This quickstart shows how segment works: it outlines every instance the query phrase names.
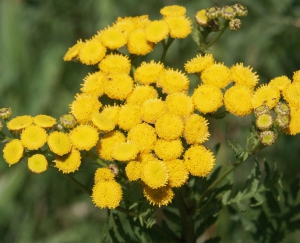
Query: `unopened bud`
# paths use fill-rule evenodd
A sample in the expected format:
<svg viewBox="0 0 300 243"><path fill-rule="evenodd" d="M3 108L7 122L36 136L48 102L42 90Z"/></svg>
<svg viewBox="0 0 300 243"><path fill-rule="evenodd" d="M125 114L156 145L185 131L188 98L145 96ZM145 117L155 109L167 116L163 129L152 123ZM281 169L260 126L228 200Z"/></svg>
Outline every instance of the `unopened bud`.
<svg viewBox="0 0 300 243"><path fill-rule="evenodd" d="M274 109L274 111L275 111L277 115L289 115L290 113L290 109L288 105L286 103L282 102L278 102Z"/></svg>
<svg viewBox="0 0 300 243"><path fill-rule="evenodd" d="M206 14L207 18L211 19L215 19L218 18L221 14L221 9L217 7L212 7L206 10Z"/></svg>
<svg viewBox="0 0 300 243"><path fill-rule="evenodd" d="M270 112L270 110L268 106L266 105L262 105L254 109L254 113L256 117L263 114L269 114Z"/></svg>
<svg viewBox="0 0 300 243"><path fill-rule="evenodd" d="M246 7L238 3L236 4L235 4L232 6L235 10L236 11L236 15L240 17L245 17L248 13L248 11Z"/></svg>
<svg viewBox="0 0 300 243"><path fill-rule="evenodd" d="M0 132L3 128L3 125L1 121L0 122Z"/></svg>
<svg viewBox="0 0 300 243"><path fill-rule="evenodd" d="M206 11L207 10L203 9L199 11L194 15L196 16L194 16L196 23L200 26L204 27L208 26L208 21L209 21L206 15Z"/></svg>
<svg viewBox="0 0 300 243"><path fill-rule="evenodd" d="M236 15L236 12L234 8L230 6L224 6L221 10L221 15L224 19L229 20L233 19Z"/></svg>
<svg viewBox="0 0 300 243"><path fill-rule="evenodd" d="M4 120L9 118L11 116L12 112L11 108L10 107L6 107L4 108L0 108L0 118L4 119Z"/></svg>
<svg viewBox="0 0 300 243"><path fill-rule="evenodd" d="M229 28L232 30L238 30L241 26L241 20L236 18L231 20L230 20L229 24Z"/></svg>
<svg viewBox="0 0 300 243"><path fill-rule="evenodd" d="M63 127L66 128L70 129L71 128L75 127L75 126L77 123L76 119L74 115L69 113L70 114L65 114L60 117L60 122Z"/></svg>
<svg viewBox="0 0 300 243"><path fill-rule="evenodd" d="M107 168L110 169L111 172L116 176L117 175L119 171L118 167L114 164L110 164L110 166L109 164Z"/></svg>
<svg viewBox="0 0 300 243"><path fill-rule="evenodd" d="M259 136L261 143L265 145L265 146L269 146L273 144L275 142L276 136L274 132L272 131L265 131L261 132Z"/></svg>
<svg viewBox="0 0 300 243"><path fill-rule="evenodd" d="M289 126L290 120L290 119L289 115L280 115L278 114L275 121L279 128L280 127L281 129L285 129Z"/></svg>
<svg viewBox="0 0 300 243"><path fill-rule="evenodd" d="M261 114L263 115L259 115L256 120L256 126L259 128L257 129L263 130L267 130L272 127L273 123L273 117L269 114Z"/></svg>

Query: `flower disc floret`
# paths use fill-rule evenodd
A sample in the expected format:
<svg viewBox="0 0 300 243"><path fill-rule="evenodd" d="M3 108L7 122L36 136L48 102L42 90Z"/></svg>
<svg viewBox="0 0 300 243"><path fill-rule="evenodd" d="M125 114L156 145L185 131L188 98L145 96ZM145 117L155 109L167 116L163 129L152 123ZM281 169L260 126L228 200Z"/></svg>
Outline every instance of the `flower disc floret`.
<svg viewBox="0 0 300 243"><path fill-rule="evenodd" d="M120 48L126 44L127 40L126 34L122 32L122 30L115 28L108 28L100 32L100 39L103 45L112 50L116 50Z"/></svg>
<svg viewBox="0 0 300 243"><path fill-rule="evenodd" d="M128 36L128 35L136 29L136 25L134 19L135 18L129 17L118 17L116 21L113 25L113 28L119 30L126 35L127 38Z"/></svg>
<svg viewBox="0 0 300 243"><path fill-rule="evenodd" d="M166 6L161 9L160 12L164 17L169 16L184 16L186 12L186 8L182 6L176 5L169 5L171 6Z"/></svg>
<svg viewBox="0 0 300 243"><path fill-rule="evenodd" d="M78 170L81 164L81 156L79 151L74 148L72 148L72 149L68 154L61 156L56 156L54 161L53 162L55 163L55 167L64 174L67 174L72 173Z"/></svg>
<svg viewBox="0 0 300 243"><path fill-rule="evenodd" d="M174 192L172 190L169 186L159 187L161 188L153 189L151 188L146 186L145 188L144 186L143 193L144 195L151 205L156 205L159 207L168 205L172 200L174 196Z"/></svg>
<svg viewBox="0 0 300 243"><path fill-rule="evenodd" d="M141 178L142 168L142 163L137 161L131 161L126 165L125 169L126 175L129 181L135 181Z"/></svg>
<svg viewBox="0 0 300 243"><path fill-rule="evenodd" d="M237 116L244 116L249 115L253 111L252 100L252 90L248 88L245 86L241 86L237 85L239 86L234 86L227 90L224 96L224 103L226 110L233 114Z"/></svg>
<svg viewBox="0 0 300 243"><path fill-rule="evenodd" d="M79 53L79 60L84 64L88 65L92 65L96 64L102 60L106 53L106 47L102 45L103 44L99 41L95 40L91 40L87 41L83 44Z"/></svg>
<svg viewBox="0 0 300 243"><path fill-rule="evenodd" d="M285 131L287 134L292 135L296 135L300 133L300 108L298 107L290 106L291 109L290 114L290 122L287 129Z"/></svg>
<svg viewBox="0 0 300 243"><path fill-rule="evenodd" d="M76 44L69 48L65 55L64 54L63 60L66 61L70 61L75 60L77 59L79 54L81 50L84 45L84 44L80 39Z"/></svg>
<svg viewBox="0 0 300 243"><path fill-rule="evenodd" d="M204 177L206 176L212 171L215 164L215 158L212 152L203 146L201 145L196 145L191 147L187 150L186 151L184 155L184 163L187 169L190 173L191 174L195 176Z"/></svg>
<svg viewBox="0 0 300 243"><path fill-rule="evenodd" d="M158 139L155 145L154 150L156 155L161 159L165 161L167 160L171 160L179 158L183 151L183 147L182 143L180 139L169 141L162 139Z"/></svg>
<svg viewBox="0 0 300 243"><path fill-rule="evenodd" d="M125 100L133 90L133 79L128 74L124 74L118 73L120 74L111 74L107 76L107 79L105 83L105 93L109 98L114 99L121 100Z"/></svg>
<svg viewBox="0 0 300 243"><path fill-rule="evenodd" d="M146 39L151 42L156 43L157 43L164 39L168 36L169 32L169 28L167 24L167 23L162 20L155 20L157 21L153 21L146 27L145 31L146 35Z"/></svg>
<svg viewBox="0 0 300 243"><path fill-rule="evenodd" d="M210 134L208 128L208 121L203 117L197 114L192 115L186 119L185 124L183 135L188 145L189 144L200 144L204 142L209 139Z"/></svg>
<svg viewBox="0 0 300 243"><path fill-rule="evenodd" d="M230 72L231 80L237 85L247 86L249 88L254 89L259 80L259 78L255 71L254 73L252 70L252 68L248 67L244 67L242 63L238 63L230 68Z"/></svg>
<svg viewBox="0 0 300 243"><path fill-rule="evenodd" d="M110 169L106 168L99 168L95 171L94 178L94 182L95 184L101 181L101 182L106 181L113 181L115 177L115 176Z"/></svg>
<svg viewBox="0 0 300 243"><path fill-rule="evenodd" d="M80 90L84 93L85 93L97 96L98 97L102 96L104 92L104 86L106 78L105 74L101 72L95 72L91 74L90 73L83 79L85 83L81 84L82 88Z"/></svg>
<svg viewBox="0 0 300 243"><path fill-rule="evenodd" d="M127 104L131 104L140 106L146 101L150 99L153 99L158 97L158 94L155 88L151 86L147 85L139 85L135 87L132 93L128 96L126 100Z"/></svg>
<svg viewBox="0 0 300 243"><path fill-rule="evenodd" d="M271 110L277 104L280 98L280 93L278 90L271 87L267 85L262 85L254 92L252 100L253 108L255 108L264 104L268 106Z"/></svg>
<svg viewBox="0 0 300 243"><path fill-rule="evenodd" d="M70 131L70 139L74 147L75 148L79 150L85 150L87 151L93 148L96 144L98 140L98 134L97 130L93 127L89 125L79 125Z"/></svg>
<svg viewBox="0 0 300 243"><path fill-rule="evenodd" d="M208 67L201 73L201 77L203 84L209 85L213 85L219 88L224 88L231 82L230 69L223 64L221 63L216 63Z"/></svg>
<svg viewBox="0 0 300 243"><path fill-rule="evenodd" d="M170 16L165 18L164 19L164 20L167 24L170 30L170 37L175 38L183 39L185 38L191 33L192 29L192 23L190 19L188 17L184 16Z"/></svg>
<svg viewBox="0 0 300 243"><path fill-rule="evenodd" d="M148 42L146 38L146 34L144 30L138 29L130 34L128 38L128 42L127 42L126 46L130 54L140 55L143 56L151 52L153 49L155 45L154 43L150 42Z"/></svg>
<svg viewBox="0 0 300 243"><path fill-rule="evenodd" d="M23 129L33 124L33 118L31 116L27 115L22 115L24 116L18 116L14 118L7 123L7 128L12 131L18 131Z"/></svg>
<svg viewBox="0 0 300 243"><path fill-rule="evenodd" d="M49 129L53 127L56 123L56 119L50 116L46 115L38 115L33 118L33 123L40 127L47 129Z"/></svg>
<svg viewBox="0 0 300 243"><path fill-rule="evenodd" d="M160 76L164 71L164 66L163 64L159 62L157 63L152 60L149 62L142 62L140 66L138 67L137 68L134 73L134 80L137 82L148 85L154 83L156 83Z"/></svg>
<svg viewBox="0 0 300 243"><path fill-rule="evenodd" d="M300 82L300 70L297 71L296 70L293 74L293 75L292 79L294 83L295 81L295 83Z"/></svg>
<svg viewBox="0 0 300 243"><path fill-rule="evenodd" d="M277 77L271 80L268 85L271 87L272 87L280 91L283 91L287 85L291 84L291 80L286 76L279 76L281 77Z"/></svg>
<svg viewBox="0 0 300 243"><path fill-rule="evenodd" d="M45 156L41 154L36 154L28 158L28 169L32 172L38 174L42 173L46 171L48 166L48 162Z"/></svg>
<svg viewBox="0 0 300 243"><path fill-rule="evenodd" d="M190 115L194 112L194 105L191 97L187 95L184 93L178 92L180 93L174 93L167 95L165 102L166 102L167 108L169 113L177 115L181 117L186 117Z"/></svg>
<svg viewBox="0 0 300 243"><path fill-rule="evenodd" d="M167 112L167 107L165 101L161 101L163 100L156 98L158 99L150 99L144 102L141 108L141 114L142 120L148 123L154 124L159 117L160 117Z"/></svg>
<svg viewBox="0 0 300 243"><path fill-rule="evenodd" d="M154 189L162 187L166 185L168 180L168 173L166 168L163 162L159 160L151 160L143 164L141 179L151 188Z"/></svg>
<svg viewBox="0 0 300 243"><path fill-rule="evenodd" d="M177 116L173 114L167 113L162 116L163 117L158 118L155 124L155 127L157 135L161 138L169 141L177 139L181 136L183 132L184 126L182 119L178 116Z"/></svg>
<svg viewBox="0 0 300 243"><path fill-rule="evenodd" d="M9 165L10 166L19 162L23 156L24 152L24 147L22 143L19 139L14 139L12 140L6 144L3 150L3 157L4 159Z"/></svg>
<svg viewBox="0 0 300 243"><path fill-rule="evenodd" d="M118 123L118 119L119 115L120 107L116 105L106 105L101 112L101 114L107 117L113 122L116 124Z"/></svg>
<svg viewBox="0 0 300 243"><path fill-rule="evenodd" d="M141 118L141 114L140 107L136 105L128 104L126 104L122 106L119 113L119 117L118 124L120 128L126 131L127 131L134 127L142 122Z"/></svg>
<svg viewBox="0 0 300 243"><path fill-rule="evenodd" d="M31 125L23 130L21 134L21 141L24 147L30 150L36 150L40 148L45 144L47 140L47 136L48 136L45 130L45 129L35 125Z"/></svg>
<svg viewBox="0 0 300 243"><path fill-rule="evenodd" d="M118 54L113 54L113 53L108 55L103 58L99 64L99 67L102 72L109 74L109 73L118 74L128 74L130 73L131 65L130 61L127 56L122 55Z"/></svg>
<svg viewBox="0 0 300 243"><path fill-rule="evenodd" d="M212 55L213 54L209 54L201 55L200 54L190 60L186 63L185 63L184 67L187 73L199 73L210 66L214 64L215 61Z"/></svg>
<svg viewBox="0 0 300 243"><path fill-rule="evenodd" d="M122 143L117 143L115 147L113 148L112 153L112 157L116 160L123 162L134 160L139 152L138 146L135 143L131 142L120 142Z"/></svg>
<svg viewBox="0 0 300 243"><path fill-rule="evenodd" d="M165 164L166 167L168 172L169 177L168 181L168 185L171 187L181 187L188 179L188 177L189 173L184 164L183 160L175 159L174 160L166 161Z"/></svg>
<svg viewBox="0 0 300 243"><path fill-rule="evenodd" d="M91 119L94 126L98 128L101 132L106 132L111 131L115 128L116 124L108 117L102 114L102 113L97 112L93 114Z"/></svg>
<svg viewBox="0 0 300 243"><path fill-rule="evenodd" d="M64 155L70 152L72 147L71 141L68 134L62 132L56 131L55 131L50 134L49 133L47 144L48 142L49 149L54 153L60 156Z"/></svg>
<svg viewBox="0 0 300 243"><path fill-rule="evenodd" d="M289 105L297 107L300 107L300 82L294 82L294 83L287 85L285 89L283 91L283 96L285 100L289 103Z"/></svg>

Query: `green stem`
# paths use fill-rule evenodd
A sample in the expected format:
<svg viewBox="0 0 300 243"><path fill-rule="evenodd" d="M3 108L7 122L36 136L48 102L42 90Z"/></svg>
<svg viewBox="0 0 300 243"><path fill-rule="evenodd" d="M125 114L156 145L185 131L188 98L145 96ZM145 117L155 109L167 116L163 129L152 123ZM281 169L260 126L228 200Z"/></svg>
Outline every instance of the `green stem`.
<svg viewBox="0 0 300 243"><path fill-rule="evenodd" d="M107 167L107 164L97 156L91 151L88 151L88 155L87 157L91 158L97 162L97 163L103 167Z"/></svg>
<svg viewBox="0 0 300 243"><path fill-rule="evenodd" d="M92 195L92 191L76 179L70 175L68 174L63 174L66 178L78 188L82 191L86 193L90 196Z"/></svg>
<svg viewBox="0 0 300 243"><path fill-rule="evenodd" d="M174 38L169 37L167 43L164 42L166 41L163 41L161 42L163 46L163 51L162 55L160 59L160 62L164 62L165 57L168 50L168 49L173 42L174 40Z"/></svg>

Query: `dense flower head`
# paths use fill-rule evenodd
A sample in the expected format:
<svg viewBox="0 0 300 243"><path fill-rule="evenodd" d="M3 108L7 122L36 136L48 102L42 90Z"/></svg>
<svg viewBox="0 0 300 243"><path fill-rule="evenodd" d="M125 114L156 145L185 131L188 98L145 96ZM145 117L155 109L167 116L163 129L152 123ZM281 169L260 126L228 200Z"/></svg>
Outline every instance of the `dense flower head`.
<svg viewBox="0 0 300 243"><path fill-rule="evenodd" d="M79 150L91 150L96 144L98 140L98 131L93 127L89 125L79 125L70 131L70 139L72 143L73 147Z"/></svg>
<svg viewBox="0 0 300 243"><path fill-rule="evenodd" d="M188 144L200 144L204 142L209 139L210 134L208 130L208 121L203 117L197 114L192 115L186 119L185 124L183 135L183 136Z"/></svg>
<svg viewBox="0 0 300 243"><path fill-rule="evenodd" d="M77 59L79 54L81 50L84 45L84 43L80 40L78 40L76 44L69 48L67 52L65 54L63 58L64 61L70 61L75 60Z"/></svg>
<svg viewBox="0 0 300 243"><path fill-rule="evenodd" d="M3 150L3 157L4 159L9 165L10 166L19 162L23 156L24 152L24 147L22 143L19 139L14 139L12 140L6 144Z"/></svg>
<svg viewBox="0 0 300 243"><path fill-rule="evenodd" d="M112 27L119 30L126 35L127 38L129 34L136 29L135 20L134 22L134 17L118 17L116 21L115 22Z"/></svg>
<svg viewBox="0 0 300 243"><path fill-rule="evenodd" d="M151 188L152 187L145 186L143 190L143 193L144 195L151 205L156 205L159 207L168 205L172 200L174 196L174 192L172 190L170 186L166 186L155 189Z"/></svg>
<svg viewBox="0 0 300 243"><path fill-rule="evenodd" d="M260 87L256 89L254 93L252 98L252 102L253 108L256 108L264 104L268 106L271 109L277 104L280 98L280 92L276 89L275 89L268 85L261 85Z"/></svg>
<svg viewBox="0 0 300 243"><path fill-rule="evenodd" d="M202 9L198 11L197 11L194 17L196 22L199 26L205 27L208 26L209 22L209 20L207 16L207 11L206 9Z"/></svg>
<svg viewBox="0 0 300 243"><path fill-rule="evenodd" d="M230 69L223 64L221 63L216 63L212 65L203 70L201 74L201 77L203 84L209 85L213 85L219 88L224 88L231 82Z"/></svg>
<svg viewBox="0 0 300 243"><path fill-rule="evenodd" d="M174 93L167 95L165 102L166 102L167 108L169 113L177 115L181 117L186 117L190 115L194 112L194 107L193 102L191 97L184 93L178 92L180 93Z"/></svg>
<svg viewBox="0 0 300 243"><path fill-rule="evenodd" d="M70 152L72 147L71 141L68 134L67 134L63 132L55 131L50 134L49 133L47 144L48 142L49 149L54 153L60 156L64 155Z"/></svg>
<svg viewBox="0 0 300 243"><path fill-rule="evenodd" d="M28 169L32 172L38 174L42 173L46 171L48 166L48 162L45 156L41 154L34 154L34 155L28 158Z"/></svg>
<svg viewBox="0 0 300 243"><path fill-rule="evenodd" d="M192 23L190 19L188 17L184 16L169 16L165 18L164 19L164 20L167 24L169 28L170 32L170 37L175 38L183 39L185 38L191 33L192 29Z"/></svg>
<svg viewBox="0 0 300 243"><path fill-rule="evenodd" d="M290 84L289 84L284 88L283 92L283 96L285 100L289 103L289 105L296 107L300 107L300 82L294 82Z"/></svg>
<svg viewBox="0 0 300 243"><path fill-rule="evenodd" d="M98 65L101 71L107 74L112 73L120 73L129 74L131 68L131 64L130 61L127 56L122 55L118 54L112 54L106 55L101 61Z"/></svg>
<svg viewBox="0 0 300 243"><path fill-rule="evenodd" d="M238 63L230 68L231 81L232 80L237 85L247 86L248 87L252 89L255 87L259 80L258 75L256 75L256 73L252 71L252 68L248 67L244 67L242 63Z"/></svg>
<svg viewBox="0 0 300 243"><path fill-rule="evenodd" d="M98 97L102 96L104 92L104 84L106 77L104 74L104 73L97 71L99 72L90 73L83 79L84 83L80 85L83 87L80 89L83 93L86 93L97 96Z"/></svg>
<svg viewBox="0 0 300 243"><path fill-rule="evenodd" d="M126 34L120 29L110 27L105 29L98 34L101 41L103 45L107 48L112 50L116 50L120 48L126 44L127 42L127 38Z"/></svg>
<svg viewBox="0 0 300 243"><path fill-rule="evenodd" d="M215 61L212 55L213 54L209 54L201 55L200 54L190 60L186 63L185 63L184 67L187 73L199 73L210 66L214 64Z"/></svg>
<svg viewBox="0 0 300 243"><path fill-rule="evenodd" d="M292 135L296 135L300 133L300 107L298 107L290 106L291 109L290 114L290 122L287 129L285 131L287 134Z"/></svg>
<svg viewBox="0 0 300 243"><path fill-rule="evenodd" d="M95 171L94 178L94 183L98 183L100 181L113 181L115 177L115 176L111 171L110 169L106 168L99 168Z"/></svg>
<svg viewBox="0 0 300 243"><path fill-rule="evenodd" d="M157 21L153 21L146 27L145 31L146 35L146 39L150 42L157 43L164 39L168 36L169 32L169 28L166 22L162 20L155 20Z"/></svg>
<svg viewBox="0 0 300 243"><path fill-rule="evenodd" d="M169 16L181 16L185 15L186 11L186 8L182 7L184 6L174 5L169 5L171 6L166 6L161 9L160 12L164 17Z"/></svg>
<svg viewBox="0 0 300 243"><path fill-rule="evenodd" d="M56 123L56 119L50 116L46 115L38 115L33 118L33 123L40 127L47 129L49 129L53 127Z"/></svg>
<svg viewBox="0 0 300 243"><path fill-rule="evenodd" d="M168 172L163 162L159 160L150 160L143 164L141 178L150 188L154 189L162 187L166 185L168 181Z"/></svg>
<svg viewBox="0 0 300 243"><path fill-rule="evenodd" d="M141 123L141 114L140 107L136 105L128 104L126 104L122 106L119 113L119 117L118 124L120 128L127 131L139 124Z"/></svg>
<svg viewBox="0 0 300 243"><path fill-rule="evenodd" d="M105 116L110 119L110 120L116 124L118 123L119 112L120 110L120 106L114 105L107 105L105 106L104 106L101 112L101 114Z"/></svg>
<svg viewBox="0 0 300 243"><path fill-rule="evenodd" d="M139 179L140 179L142 171L142 163L138 161L131 161L126 165L125 169L126 175L129 181L135 181Z"/></svg>
<svg viewBox="0 0 300 243"><path fill-rule="evenodd" d="M14 118L7 123L7 128L10 130L14 131L18 131L23 129L33 124L33 118L31 116L27 115L22 115L24 116L18 116Z"/></svg>
<svg viewBox="0 0 300 243"><path fill-rule="evenodd" d="M133 160L136 158L139 151L138 145L132 142L121 142L116 144L112 151L112 157L116 160L121 161L119 162L124 162L128 161Z"/></svg>
<svg viewBox="0 0 300 243"><path fill-rule="evenodd" d="M183 160L177 159L173 159L175 160L166 161L165 164L166 167L169 175L168 181L168 185L171 187L179 187L183 185L188 179L188 177L189 173L184 164Z"/></svg>
<svg viewBox="0 0 300 243"><path fill-rule="evenodd" d="M73 173L74 172L78 170L81 164L81 157L80 152L76 149L74 148L73 147L69 153L62 156L57 155L55 158L55 160L53 161L55 164L54 166L60 171L65 174Z"/></svg>
<svg viewBox="0 0 300 243"><path fill-rule="evenodd" d="M166 160L171 160L179 158L183 151L183 148L182 141L179 139L169 141L162 139L158 139L155 145L154 150L156 155L161 159L165 161Z"/></svg>
<svg viewBox="0 0 300 243"><path fill-rule="evenodd" d="M148 85L137 85L132 92L127 98L126 100L127 104L131 104L141 106L146 100L157 98L158 96L157 90L153 87Z"/></svg>
<svg viewBox="0 0 300 243"><path fill-rule="evenodd" d="M174 115L174 114L167 113L162 116L158 118L155 124L155 127L157 135L161 138L167 140L174 140L179 138L182 134L184 128L184 124L182 120L179 116Z"/></svg>
<svg viewBox="0 0 300 243"><path fill-rule="evenodd" d="M146 33L144 30L140 29L138 29L130 34L128 38L128 42L127 42L126 46L129 52L129 53L143 56L151 52L153 49L155 45L154 43L148 41L146 37Z"/></svg>
<svg viewBox="0 0 300 243"><path fill-rule="evenodd" d="M156 83L160 76L164 71L164 66L163 64L159 62L154 62L156 61L152 60L149 62L142 62L140 66L138 67L137 68L134 73L134 80L137 82L148 85L154 83Z"/></svg>
<svg viewBox="0 0 300 243"><path fill-rule="evenodd" d="M300 82L300 70L297 70L299 71L295 71L293 74L293 77L292 78L293 82L296 82L294 83L299 82Z"/></svg>
<svg viewBox="0 0 300 243"><path fill-rule="evenodd" d="M157 119L167 112L167 107L165 101L160 100L162 99L155 98L157 99L150 99L144 102L141 108L141 116L142 120L148 123L153 124L155 123Z"/></svg>
<svg viewBox="0 0 300 243"><path fill-rule="evenodd" d="M133 80L130 75L126 74L119 73L117 74L112 74L108 75L106 80L105 83L105 93L109 98L114 99L121 100L125 100L133 90Z"/></svg>
<svg viewBox="0 0 300 243"><path fill-rule="evenodd" d="M268 85L280 91L283 91L287 85L291 84L291 80L286 76L279 76L281 77L277 77L271 80L270 81Z"/></svg>
<svg viewBox="0 0 300 243"><path fill-rule="evenodd" d="M96 112L92 115L91 120L93 124L93 125L99 129L99 131L104 132L112 131L115 128L116 124L111 119L103 114L103 113Z"/></svg>
<svg viewBox="0 0 300 243"><path fill-rule="evenodd" d="M79 60L84 64L89 65L93 65L99 63L105 55L106 53L106 48L100 41L91 39L85 42L81 47L79 53Z"/></svg>
<svg viewBox="0 0 300 243"><path fill-rule="evenodd" d="M21 141L24 147L30 150L36 150L40 148L46 143L48 135L47 134L45 130L45 129L35 125L31 125L23 130L21 134Z"/></svg>

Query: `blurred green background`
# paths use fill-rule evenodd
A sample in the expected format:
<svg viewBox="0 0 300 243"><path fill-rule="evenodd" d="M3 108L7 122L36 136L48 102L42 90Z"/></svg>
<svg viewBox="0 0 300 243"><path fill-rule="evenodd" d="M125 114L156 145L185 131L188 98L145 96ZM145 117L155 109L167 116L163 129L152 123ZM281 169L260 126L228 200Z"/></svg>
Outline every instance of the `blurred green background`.
<svg viewBox="0 0 300 243"><path fill-rule="evenodd" d="M159 11L163 6L175 4L185 6L191 19L197 10L215 5L220 6L231 5L237 2L232 0L218 1L197 0L185 1L181 0L147 1L129 0L125 1L109 0L90 1L80 0L67 1L51 0L1 0L0 5L0 107L11 106L14 116L27 114L31 115L46 114L57 117L69 111L69 105L79 90L82 79L92 68L77 63L62 61L63 54L79 39L88 39L99 30L113 23L117 17L132 16L148 14L152 20L161 18ZM106 212L95 208L89 197L75 188L61 175L50 169L42 175L35 175L28 172L25 162L9 168L2 158L0 158L0 243L10 243L45 242L49 243L86 242L99 242L103 233L103 228ZM230 66L238 62L251 66L258 74L262 83L282 74L292 78L293 72L300 69L300 2L296 0L279 1L275 0L239 1L249 9L248 17L242 19L242 28L236 32L227 30L219 42L210 49L216 60ZM253 117L239 118L228 116L223 120L210 120L211 138L208 144L211 148L217 143L221 143L221 148L217 156L217 164L229 164L234 161L233 153L225 142L229 139L244 142ZM274 145L258 154L259 159L266 158L277 163L284 176L283 181L287 184L294 178L299 176L300 168L300 137L280 137ZM166 59L166 65L181 69L186 61L195 56L195 45L190 37L173 44ZM83 166L75 176L85 183L91 185L93 168ZM234 237L243 233L226 232L229 222L225 222L220 231L229 242L237 242ZM249 163L241 166L235 174L237 180L242 182L250 167ZM296 233L287 238L285 242L298 242ZM4 145L0 145L1 151Z"/></svg>

